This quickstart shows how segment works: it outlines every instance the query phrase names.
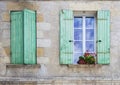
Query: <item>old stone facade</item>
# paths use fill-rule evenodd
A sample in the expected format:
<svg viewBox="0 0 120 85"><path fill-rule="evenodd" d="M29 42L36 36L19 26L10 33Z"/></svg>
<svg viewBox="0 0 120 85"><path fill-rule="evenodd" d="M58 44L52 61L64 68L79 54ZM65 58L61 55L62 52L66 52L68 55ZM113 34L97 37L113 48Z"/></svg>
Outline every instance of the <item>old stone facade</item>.
<svg viewBox="0 0 120 85"><path fill-rule="evenodd" d="M75 0L66 1L62 0L57 1L57 0L51 1L53 0L45 1L28 1L30 0L24 1L20 0L18 1L0 1L0 85L120 85L120 61L119 63L120 57L119 53L120 51L119 43L120 39L120 26L119 28L120 22L120 1L93 1L87 0L83 1ZM69 9L81 11L89 11L106 10L110 10L111 16L111 22L110 36L111 34L110 43L110 64L108 65L60 65L59 62L59 13L61 9ZM11 65L10 62L10 11L13 10L21 10L25 9L26 8L37 11L37 65Z"/></svg>

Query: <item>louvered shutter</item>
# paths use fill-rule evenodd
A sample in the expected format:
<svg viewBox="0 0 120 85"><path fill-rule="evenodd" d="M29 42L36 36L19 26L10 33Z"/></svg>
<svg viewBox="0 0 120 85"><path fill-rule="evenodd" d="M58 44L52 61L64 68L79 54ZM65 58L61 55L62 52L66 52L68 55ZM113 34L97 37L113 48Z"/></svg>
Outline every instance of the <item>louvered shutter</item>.
<svg viewBox="0 0 120 85"><path fill-rule="evenodd" d="M24 12L24 64L36 64L36 12L31 10L25 9Z"/></svg>
<svg viewBox="0 0 120 85"><path fill-rule="evenodd" d="M100 10L99 12L98 10L97 17L97 58L98 64L109 64L110 62L110 11L108 10Z"/></svg>
<svg viewBox="0 0 120 85"><path fill-rule="evenodd" d="M14 64L23 64L23 50L24 52L23 43L23 11L16 12L18 11L14 12L12 11L10 16L11 18L11 23L10 27L11 25L10 29L11 27L10 32L11 37L10 41L11 53L10 51L11 57L11 63Z"/></svg>
<svg viewBox="0 0 120 85"><path fill-rule="evenodd" d="M60 13L60 64L72 64L73 62L73 41L72 43L73 37L73 11L71 10L62 10Z"/></svg>

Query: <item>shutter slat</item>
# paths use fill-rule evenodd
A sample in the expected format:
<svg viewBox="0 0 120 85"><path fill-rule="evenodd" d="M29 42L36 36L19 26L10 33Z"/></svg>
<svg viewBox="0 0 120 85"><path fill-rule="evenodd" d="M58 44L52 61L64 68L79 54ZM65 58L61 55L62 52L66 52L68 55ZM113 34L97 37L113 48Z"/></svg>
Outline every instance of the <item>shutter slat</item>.
<svg viewBox="0 0 120 85"><path fill-rule="evenodd" d="M97 22L98 26L97 24L98 27L97 32L98 30L97 35L97 40L101 40L103 42L97 42L97 58L98 64L109 64L110 62L110 12L107 10L100 10L99 12L98 10L97 17L98 21L97 19L98 24Z"/></svg>
<svg viewBox="0 0 120 85"><path fill-rule="evenodd" d="M23 64L23 50L24 52L23 47L23 11L19 11L21 12L11 12L11 34L10 32L11 38L10 44L11 46L11 63L14 64Z"/></svg>
<svg viewBox="0 0 120 85"><path fill-rule="evenodd" d="M36 64L36 12L34 11L29 10L25 9L24 12L24 63L27 64Z"/></svg>
<svg viewBox="0 0 120 85"><path fill-rule="evenodd" d="M73 12L70 10L62 10L60 13L60 64L72 64L73 62L73 42L69 42L69 40L73 40Z"/></svg>

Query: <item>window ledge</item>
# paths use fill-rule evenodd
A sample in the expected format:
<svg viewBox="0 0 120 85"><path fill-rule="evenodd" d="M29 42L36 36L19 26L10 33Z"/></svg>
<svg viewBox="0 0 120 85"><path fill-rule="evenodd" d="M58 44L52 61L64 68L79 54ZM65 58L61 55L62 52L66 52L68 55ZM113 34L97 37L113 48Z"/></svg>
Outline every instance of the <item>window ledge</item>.
<svg viewBox="0 0 120 85"><path fill-rule="evenodd" d="M42 66L39 64L30 65L18 64L6 64L6 67L9 68L25 68L27 67L32 68L40 68Z"/></svg>
<svg viewBox="0 0 120 85"><path fill-rule="evenodd" d="M75 68L92 68L97 67L101 67L103 65L95 64L96 65L92 64L87 64L79 65L81 64L75 65L69 64L68 67Z"/></svg>

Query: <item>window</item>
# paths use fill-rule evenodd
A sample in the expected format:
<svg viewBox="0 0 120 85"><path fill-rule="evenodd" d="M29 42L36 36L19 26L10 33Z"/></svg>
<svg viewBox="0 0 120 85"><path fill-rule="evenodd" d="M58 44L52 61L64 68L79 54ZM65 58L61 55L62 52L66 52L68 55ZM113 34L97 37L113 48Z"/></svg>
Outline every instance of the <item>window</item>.
<svg viewBox="0 0 120 85"><path fill-rule="evenodd" d="M76 64L77 64L78 59L79 61L79 56L81 56L87 51L91 53L96 53L96 44L95 39L96 41L95 37L96 39L95 35L96 31L95 33L95 17L93 16L74 16L74 37L73 42L74 40L74 47L73 45L74 49L73 53L74 59L73 63Z"/></svg>
<svg viewBox="0 0 120 85"><path fill-rule="evenodd" d="M92 15L93 16L85 15L81 14L81 16L79 12L77 15L74 14L72 10L62 10L60 13L60 64L76 64L78 59L80 55L84 55L82 54L87 51L87 50L92 53L96 52L97 56L97 63L100 64L109 64L110 62L110 11L108 10L100 10L96 12L97 16L96 17Z"/></svg>
<svg viewBox="0 0 120 85"><path fill-rule="evenodd" d="M11 19L11 23L10 36L11 36L10 43L11 49L10 47L11 51L11 63L14 64L36 64L36 12L31 10L26 9L22 11L11 11L11 16L10 14Z"/></svg>

